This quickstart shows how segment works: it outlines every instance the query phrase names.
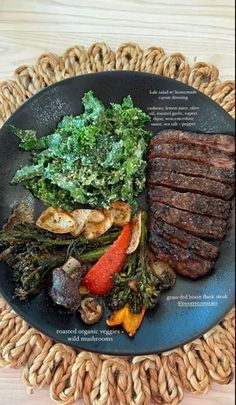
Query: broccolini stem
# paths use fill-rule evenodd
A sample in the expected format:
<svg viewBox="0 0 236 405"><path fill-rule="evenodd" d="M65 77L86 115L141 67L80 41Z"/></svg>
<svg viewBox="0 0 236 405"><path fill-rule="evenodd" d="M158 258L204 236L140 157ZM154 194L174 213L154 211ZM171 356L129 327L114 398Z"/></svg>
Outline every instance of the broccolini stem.
<svg viewBox="0 0 236 405"><path fill-rule="evenodd" d="M141 234L139 246L138 245L139 260L142 268L145 268L146 257L146 253L147 235L147 228L146 223L147 219L147 215L146 211L142 211L141 216Z"/></svg>
<svg viewBox="0 0 236 405"><path fill-rule="evenodd" d="M105 245L107 246L100 247L87 252L80 255L79 258L80 259L85 262L95 262L111 247L111 245Z"/></svg>

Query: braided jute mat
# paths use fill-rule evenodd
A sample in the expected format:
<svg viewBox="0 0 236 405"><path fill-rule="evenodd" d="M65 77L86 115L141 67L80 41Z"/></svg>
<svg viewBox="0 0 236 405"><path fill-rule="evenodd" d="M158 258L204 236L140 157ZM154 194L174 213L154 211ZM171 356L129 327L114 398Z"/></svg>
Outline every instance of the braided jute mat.
<svg viewBox="0 0 236 405"><path fill-rule="evenodd" d="M123 405L148 405L152 401L157 405L168 404L175 405L181 402L185 390L199 394L206 394L213 382L226 385L233 379L234 351L234 309L229 313L222 322L200 338L180 348L159 355L139 356L131 358L110 356L84 352L79 353L67 346L55 342L26 324L4 301L0 299L0 367L23 368L23 381L31 392L37 388L49 386L51 399L61 404L72 404L81 397L86 405L113 405L117 403ZM114 52L105 43L95 43L87 49L80 45L69 48L62 56L51 53L41 55L34 66L24 65L15 70L15 80L0 81L0 125L27 99L48 85L65 78L86 73L110 70L132 70L150 72L179 80L196 88L210 97L224 108L231 116L235 116L235 104L234 81L220 82L217 68L205 62L197 62L191 67L185 56L179 53L167 55L161 47L154 47L144 50L134 43L124 43Z"/></svg>

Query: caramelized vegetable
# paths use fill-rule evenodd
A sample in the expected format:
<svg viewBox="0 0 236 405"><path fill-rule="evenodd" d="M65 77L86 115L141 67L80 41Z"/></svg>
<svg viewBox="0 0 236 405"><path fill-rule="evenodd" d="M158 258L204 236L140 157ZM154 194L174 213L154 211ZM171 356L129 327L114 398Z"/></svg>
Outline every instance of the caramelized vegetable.
<svg viewBox="0 0 236 405"><path fill-rule="evenodd" d="M137 248L139 244L141 235L142 227L142 217L141 210L138 210L134 217L132 219L132 233L131 240L129 246L127 250L127 254L130 254L134 252Z"/></svg>
<svg viewBox="0 0 236 405"><path fill-rule="evenodd" d="M97 295L105 295L112 289L113 283L112 277L114 273L118 273L122 268L125 262L127 256L126 251L130 241L132 228L131 224L127 224L123 229L120 235L116 241L112 245L108 250L88 272L83 280L83 284L87 286L91 293Z"/></svg>
<svg viewBox="0 0 236 405"><path fill-rule="evenodd" d="M175 272L167 263L160 260L155 260L155 259L151 253L152 252L148 252L148 255L147 266L150 272L156 276L160 281L160 290L167 289L174 286L176 281L176 274Z"/></svg>
<svg viewBox="0 0 236 405"><path fill-rule="evenodd" d="M12 213L8 219L6 224L3 226L3 230L7 232L11 231L17 225L24 223L33 223L33 209L27 205L23 203L18 203L14 208Z"/></svg>
<svg viewBox="0 0 236 405"><path fill-rule="evenodd" d="M131 216L131 210L130 205L124 202L120 201L116 201L111 203L110 210L111 213L113 218L113 222L115 226L122 227L128 223L130 222Z"/></svg>
<svg viewBox="0 0 236 405"><path fill-rule="evenodd" d="M92 324L96 323L100 320L103 315L104 311L104 306L100 298L89 296L87 297L86 297L81 301L81 305L79 311L81 315L82 320L87 324Z"/></svg>
<svg viewBox="0 0 236 405"><path fill-rule="evenodd" d="M135 314L131 312L127 303L124 307L119 310L114 312L111 316L106 322L108 326L112 327L122 325L123 327L130 337L134 336L138 329L141 323L145 313L146 309L143 305L141 312Z"/></svg>
<svg viewBox="0 0 236 405"><path fill-rule="evenodd" d="M98 209L96 210L90 210L90 214L88 220L89 222L96 223L100 223L105 220L105 216L103 210L104 209Z"/></svg>
<svg viewBox="0 0 236 405"><path fill-rule="evenodd" d="M49 208L42 212L36 223L37 226L41 228L54 233L61 234L69 233L75 230L77 225L77 224L75 220L71 215L64 211L60 209L49 207Z"/></svg>
<svg viewBox="0 0 236 405"><path fill-rule="evenodd" d="M88 220L85 224L83 233L87 240L88 239L93 239L97 238L103 234L112 226L113 222L113 218L109 210L103 209L101 210L94 210L90 216L89 216Z"/></svg>
<svg viewBox="0 0 236 405"><path fill-rule="evenodd" d="M74 210L71 214L74 219L75 219L76 223L76 227L72 232L71 230L71 234L75 237L82 233L84 229L85 224L91 214L92 211L89 209L76 209L78 210Z"/></svg>

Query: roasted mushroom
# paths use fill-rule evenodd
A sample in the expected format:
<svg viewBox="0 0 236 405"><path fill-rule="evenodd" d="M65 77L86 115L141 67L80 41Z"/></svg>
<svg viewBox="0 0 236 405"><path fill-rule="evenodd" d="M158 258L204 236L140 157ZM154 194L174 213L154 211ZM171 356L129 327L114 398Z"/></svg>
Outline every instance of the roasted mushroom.
<svg viewBox="0 0 236 405"><path fill-rule="evenodd" d="M61 268L57 268L52 271L52 284L49 290L49 294L55 303L64 307L70 310L76 310L80 306L81 300L81 295L79 291L79 285L82 278L88 270L87 266L80 263L76 258L70 257L67 261Z"/></svg>
<svg viewBox="0 0 236 405"><path fill-rule="evenodd" d="M90 296L89 296L82 299L81 304L79 311L81 315L82 320L87 324L93 324L99 321L103 315L104 311L104 306L100 299L96 297Z"/></svg>
<svg viewBox="0 0 236 405"><path fill-rule="evenodd" d="M148 269L159 279L160 283L159 289L167 289L174 286L174 285L176 281L176 274L174 270L166 263L162 261L158 260L155 260L150 252L149 251L148 258Z"/></svg>

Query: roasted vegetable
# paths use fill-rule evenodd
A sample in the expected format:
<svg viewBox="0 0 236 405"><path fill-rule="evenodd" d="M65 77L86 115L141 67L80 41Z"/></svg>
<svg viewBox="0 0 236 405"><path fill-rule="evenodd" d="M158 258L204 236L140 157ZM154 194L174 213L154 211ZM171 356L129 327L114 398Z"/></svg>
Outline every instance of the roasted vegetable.
<svg viewBox="0 0 236 405"><path fill-rule="evenodd" d="M75 237L76 237L83 232L85 224L91 214L91 210L89 209L76 209L78 210L74 210L71 214L72 216L75 220L77 225L76 224L76 228L70 233Z"/></svg>
<svg viewBox="0 0 236 405"><path fill-rule="evenodd" d="M113 224L113 217L111 211L104 209L96 210L82 209L78 209L73 211L69 213L58 208L49 207L49 208L42 212L36 223L37 226L48 231L58 234L63 234L70 233L75 237L82 233L83 233L86 239L93 239L97 238L102 235L110 229Z"/></svg>
<svg viewBox="0 0 236 405"><path fill-rule="evenodd" d="M0 246L6 249L0 255L0 261L6 261L13 269L14 278L16 282L16 295L22 300L26 299L29 294L37 294L45 285L51 270L63 265L69 256L73 255L83 261L94 262L100 258L108 248L113 241L116 240L121 231L114 230L109 232L97 239L89 241L83 236L80 236L76 239L69 235L57 235L43 230L37 227L33 224L23 224L15 226L10 232L0 231Z"/></svg>
<svg viewBox="0 0 236 405"><path fill-rule="evenodd" d="M74 232L77 227L77 223L75 219L71 215L66 212L62 210L57 208L49 207L49 208L42 212L36 223L37 226L48 231L58 234L64 234Z"/></svg>
<svg viewBox="0 0 236 405"><path fill-rule="evenodd" d="M69 257L67 261L63 265L61 268L55 268L52 272L51 284L49 290L49 294L53 300L56 304L64 307L70 310L75 310L79 308L81 301L81 296L79 290L79 286L83 277L89 269L87 265L83 264L79 261L73 257Z"/></svg>
<svg viewBox="0 0 236 405"><path fill-rule="evenodd" d="M87 239L93 239L98 237L105 233L113 224L113 218L109 210L103 209L101 210L94 210L90 216L89 215L88 219L85 224L83 233Z"/></svg>
<svg viewBox="0 0 236 405"><path fill-rule="evenodd" d="M131 209L129 205L129 204L126 203L121 201L115 201L111 203L110 207L110 211L112 215L113 219L113 222L114 226L122 227L131 221Z"/></svg>
<svg viewBox="0 0 236 405"><path fill-rule="evenodd" d="M97 297L96 297L89 296L82 299L79 311L81 315L82 320L87 324L93 324L99 321L103 315L104 311L104 305L101 300Z"/></svg>
<svg viewBox="0 0 236 405"><path fill-rule="evenodd" d="M160 289L167 289L174 286L174 285L176 281L176 274L174 270L165 262L159 260L155 260L152 255L150 251L148 255L148 260L147 265L148 263L148 268L160 281Z"/></svg>
<svg viewBox="0 0 236 405"><path fill-rule="evenodd" d="M18 203L14 208L12 213L8 219L6 224L3 226L3 230L7 232L12 230L15 226L24 223L33 223L33 209L31 208L27 205L23 203Z"/></svg>
<svg viewBox="0 0 236 405"><path fill-rule="evenodd" d="M51 286L49 289L49 294L50 296L56 304L64 307L70 310L74 310L78 309L81 301L81 297L79 291L79 287L78 283L73 280L62 268L53 269L52 274Z"/></svg>
<svg viewBox="0 0 236 405"><path fill-rule="evenodd" d="M140 109L134 106L130 96L126 97L121 104L111 103L107 109L90 91L83 96L84 113L78 116L65 116L52 134L38 139L36 131L19 129L10 126L11 131L19 137L21 141L19 146L25 150L32 151L31 164L18 170L12 180L12 184L20 183L32 191L34 195L48 205L71 211L80 203L88 203L94 208L98 207L109 208L111 201L128 201L132 207L137 205L135 197L142 191L145 186L146 152L151 133L143 129L145 123L150 120L149 116Z"/></svg>
<svg viewBox="0 0 236 405"><path fill-rule="evenodd" d="M112 327L122 325L130 337L134 336L138 329L141 323L144 316L146 310L144 306L142 307L140 312L138 313L134 313L130 311L129 305L126 304L125 306L117 311L114 312L106 322L108 326Z"/></svg>
<svg viewBox="0 0 236 405"><path fill-rule="evenodd" d="M127 260L123 269L120 273L113 275L113 282L114 286L113 288L106 298L107 305L113 310L119 310L127 303L131 312L135 313L139 313L143 307L148 308L153 308L157 303L160 293L160 280L149 271L147 267L147 249L146 245L147 241L146 216L146 212L142 212L142 227L141 236L138 249L128 256Z"/></svg>
<svg viewBox="0 0 236 405"><path fill-rule="evenodd" d="M132 219L132 233L131 240L129 246L127 250L127 254L130 254L134 252L137 248L139 244L141 235L142 227L142 219L141 210L138 210Z"/></svg>
<svg viewBox="0 0 236 405"><path fill-rule="evenodd" d="M104 295L108 293L111 289L113 285L112 275L119 272L122 268L125 262L127 256L126 251L130 241L132 228L130 223L124 226L124 227L119 237L118 238L109 249L88 272L83 280L83 284L86 285L90 292L96 295Z"/></svg>

